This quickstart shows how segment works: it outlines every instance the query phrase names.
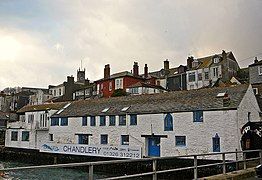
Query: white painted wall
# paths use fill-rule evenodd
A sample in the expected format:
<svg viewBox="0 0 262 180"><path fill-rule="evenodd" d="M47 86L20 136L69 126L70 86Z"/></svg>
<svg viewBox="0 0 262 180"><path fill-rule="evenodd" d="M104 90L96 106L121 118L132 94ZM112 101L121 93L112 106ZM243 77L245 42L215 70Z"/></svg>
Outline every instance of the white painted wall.
<svg viewBox="0 0 262 180"><path fill-rule="evenodd" d="M160 90L155 88L143 87L137 87L138 89L138 93L132 93L132 89L131 91L132 88L127 88L126 91L127 92L135 95L148 94L160 93Z"/></svg>
<svg viewBox="0 0 262 180"><path fill-rule="evenodd" d="M57 86L56 86L49 89L50 93L52 93L53 97L57 97L62 96L65 94L65 86L61 85ZM61 94L58 93L61 91Z"/></svg>

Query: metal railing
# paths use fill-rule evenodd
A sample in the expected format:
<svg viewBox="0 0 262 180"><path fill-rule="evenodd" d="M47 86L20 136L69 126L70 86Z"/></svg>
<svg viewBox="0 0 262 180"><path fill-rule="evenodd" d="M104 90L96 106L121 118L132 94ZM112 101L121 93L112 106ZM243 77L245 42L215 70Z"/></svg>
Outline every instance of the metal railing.
<svg viewBox="0 0 262 180"><path fill-rule="evenodd" d="M201 168L219 165L222 165L222 173L225 174L227 173L226 165L234 163L243 163L243 169L247 169L247 162L250 161L259 160L259 163L262 164L262 149L258 150L237 151L227 152L210 153L202 154L197 154L177 156L167 157L162 157L146 158L140 159L118 160L107 161L87 162L78 163L58 164L51 165L29 166L25 167L5 168L0 170L5 172L9 171L24 170L32 169L49 168L56 168L73 167L88 166L88 180L94 180L94 167L100 165L107 165L120 164L138 162L145 162L152 163L152 171L150 172L141 173L129 175L119 176L104 178L108 180L117 179L122 179L138 177L147 176L151 175L153 180L157 180L158 173L159 174L181 171L193 169L194 175L194 179L199 178L198 173L198 169ZM180 158L191 158L194 162L193 166L178 168L159 170L157 168L157 162L160 160L168 160L177 159ZM221 155L222 162L206 164L202 165L198 165L198 157L202 157L202 161L204 156L218 156ZM227 161L225 156L229 154L235 154L236 160ZM260 156L252 158L247 158L247 153L252 153L257 152ZM242 154L243 158L244 159L238 160L238 154Z"/></svg>

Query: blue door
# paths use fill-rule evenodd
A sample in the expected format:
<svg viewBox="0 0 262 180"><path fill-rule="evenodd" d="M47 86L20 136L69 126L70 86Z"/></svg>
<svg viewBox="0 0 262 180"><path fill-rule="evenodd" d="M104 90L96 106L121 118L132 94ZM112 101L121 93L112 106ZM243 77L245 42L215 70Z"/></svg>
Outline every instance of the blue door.
<svg viewBox="0 0 262 180"><path fill-rule="evenodd" d="M148 138L148 156L160 157L160 138L158 137L151 137L153 138Z"/></svg>

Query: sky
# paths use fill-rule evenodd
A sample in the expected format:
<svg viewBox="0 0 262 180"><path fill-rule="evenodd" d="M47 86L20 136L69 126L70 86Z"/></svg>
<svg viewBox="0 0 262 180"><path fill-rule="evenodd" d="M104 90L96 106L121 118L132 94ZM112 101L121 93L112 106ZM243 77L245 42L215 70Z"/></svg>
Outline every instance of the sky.
<svg viewBox="0 0 262 180"><path fill-rule="evenodd" d="M160 70L163 66L163 60L168 59L172 68L181 64L185 65L188 55L198 58L214 54L220 54L222 50L232 51L239 63L240 67L246 67L253 62L255 56L262 60L262 0L182 0L73 0L0 0L0 90L9 87L21 86L46 88L50 85L58 85L65 81L67 76L76 76L77 69L81 66L86 69L86 77L92 81L102 78L105 64L110 64L111 73L131 70L135 61L139 64L140 73L143 73L144 64L148 64L149 71Z"/></svg>

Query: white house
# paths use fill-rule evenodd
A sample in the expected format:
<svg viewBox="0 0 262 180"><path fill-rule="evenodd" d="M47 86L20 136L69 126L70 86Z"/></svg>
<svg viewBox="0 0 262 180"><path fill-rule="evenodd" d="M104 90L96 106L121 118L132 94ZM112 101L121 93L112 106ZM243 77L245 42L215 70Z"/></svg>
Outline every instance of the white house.
<svg viewBox="0 0 262 180"><path fill-rule="evenodd" d="M17 111L19 117L19 121L14 122L10 122L7 124L6 135L5 146L8 147L18 148L31 149L39 149L39 145L40 145L44 142L48 141L49 135L50 118L52 114L54 114L58 110L64 107L67 103L63 102L64 103L55 103L36 105L29 105L24 107Z"/></svg>
<svg viewBox="0 0 262 180"><path fill-rule="evenodd" d="M63 153L93 155L103 149L113 149L136 150L139 154L129 154L124 157L138 158L146 156L167 156L182 155L196 153L207 153L212 152L241 150L240 140L241 138L241 127L249 120L254 121L259 120L259 108L251 86L244 85L222 88L211 88L188 91L179 91L148 95L142 95L99 99L81 100L72 102L69 106L63 108L52 115L47 137L39 138L47 140L45 143L42 139L42 147L50 149L50 152L57 153L62 149ZM120 152L111 151L105 152L100 156L120 157ZM10 141L11 136L7 134L7 141ZM20 143L16 146L20 149Z"/></svg>

